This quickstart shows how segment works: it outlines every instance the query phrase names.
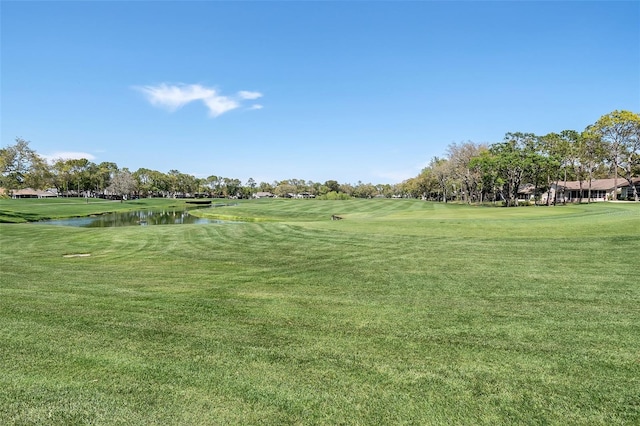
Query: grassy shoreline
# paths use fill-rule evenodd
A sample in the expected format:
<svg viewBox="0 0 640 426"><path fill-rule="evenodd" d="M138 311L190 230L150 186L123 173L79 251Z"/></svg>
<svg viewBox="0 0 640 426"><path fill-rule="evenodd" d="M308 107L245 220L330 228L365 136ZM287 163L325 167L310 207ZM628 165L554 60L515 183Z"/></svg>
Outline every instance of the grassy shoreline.
<svg viewBox="0 0 640 426"><path fill-rule="evenodd" d="M607 203L556 208L493 209L402 200L356 200L329 202L309 200L261 200L198 212L258 219L262 221L229 225L190 225L92 229L0 223L0 371L0 424L501 424L634 424L640 420L640 323L638 270L628 254L640 252L640 207ZM57 207L34 211L35 216L66 214ZM63 254L87 253L91 256L64 258ZM331 221L330 214L340 214L345 220Z"/></svg>
<svg viewBox="0 0 640 426"><path fill-rule="evenodd" d="M122 202L102 199L68 198L36 199L0 199L0 223L21 223L53 219L88 216L117 212L123 212L146 209L179 208L194 207L188 205L184 199L160 199L162 198L131 200Z"/></svg>

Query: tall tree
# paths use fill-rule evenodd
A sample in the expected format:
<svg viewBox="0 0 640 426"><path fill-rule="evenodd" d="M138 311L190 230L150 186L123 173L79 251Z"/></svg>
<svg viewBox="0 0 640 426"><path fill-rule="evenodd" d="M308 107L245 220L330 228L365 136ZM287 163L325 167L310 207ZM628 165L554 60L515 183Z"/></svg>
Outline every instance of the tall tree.
<svg viewBox="0 0 640 426"><path fill-rule="evenodd" d="M95 184L96 192L103 195L106 189L111 183L111 181L119 169L116 163L112 162L102 162L97 165L97 169L95 179Z"/></svg>
<svg viewBox="0 0 640 426"><path fill-rule="evenodd" d="M30 182L30 174L35 167L40 167L44 165L44 161L34 150L29 147L30 142L20 138L15 138L15 144L4 148L0 149L0 185L11 191L13 190L27 187L31 183L38 184L38 179L35 179ZM38 190L43 188L34 188Z"/></svg>
<svg viewBox="0 0 640 426"><path fill-rule="evenodd" d="M69 183L71 178L71 167L66 160L62 159L55 159L52 168L53 176L54 176L53 180L54 184L58 191L58 193L64 196L68 196L69 187Z"/></svg>
<svg viewBox="0 0 640 426"><path fill-rule="evenodd" d="M354 188L353 196L359 198L373 198L377 192L375 187L370 183L362 183L360 180Z"/></svg>
<svg viewBox="0 0 640 426"><path fill-rule="evenodd" d="M149 196L152 192L153 184L153 171L149 169L145 168L140 168L134 172L133 175L137 182L137 186L140 196L145 197Z"/></svg>
<svg viewBox="0 0 640 426"><path fill-rule="evenodd" d="M580 202L582 202L583 186L583 182L585 179L585 172L583 160L584 144L584 139L580 133L574 130L563 130L560 134L563 143L565 160L565 172L570 171L574 179L578 181L579 185ZM566 177L565 179L565 186L566 184Z"/></svg>
<svg viewBox="0 0 640 426"><path fill-rule="evenodd" d="M499 170L497 166L497 157L490 149L482 152L471 160L470 165L474 170L480 174L479 188L481 193L481 201L486 198L487 195L491 194L492 198L492 202L496 202L500 193L501 199L506 202L506 198L504 196L504 180L499 173Z"/></svg>
<svg viewBox="0 0 640 426"><path fill-rule="evenodd" d="M89 160L85 158L79 159L71 159L67 160L69 167L71 181L75 184L76 194L79 198L83 192L91 189L89 172L92 164Z"/></svg>
<svg viewBox="0 0 640 426"><path fill-rule="evenodd" d="M255 180L254 179L250 177L247 181L244 188L245 190L245 195L247 198L251 198L256 191L257 184Z"/></svg>
<svg viewBox="0 0 640 426"><path fill-rule="evenodd" d="M638 193L633 183L633 172L640 162L640 115L627 110L616 110L608 114L604 115L590 128L590 132L592 132L599 136L606 145L607 149L607 157L611 164L614 174L614 178L615 194L617 194L618 177L621 172L632 190L635 201L639 201Z"/></svg>
<svg viewBox="0 0 640 426"><path fill-rule="evenodd" d="M560 179L564 177L566 183L566 167L568 163L568 147L566 141L557 133L553 132L539 137L539 144L542 154L546 157L545 164L545 172L547 179L548 196L547 197L547 205L556 204L558 196L558 186ZM555 184L555 188L553 200L550 195L552 184Z"/></svg>
<svg viewBox="0 0 640 426"><path fill-rule="evenodd" d="M107 189L107 191L120 197L121 201L125 199L130 197L136 190L137 183L134 177L126 168L115 173L113 177L110 185Z"/></svg>
<svg viewBox="0 0 640 426"><path fill-rule="evenodd" d="M332 192L330 191L336 192L336 193L340 191L340 184L335 180L328 180L323 184L328 188L328 192Z"/></svg>
<svg viewBox="0 0 640 426"><path fill-rule="evenodd" d="M274 190L275 195L279 197L288 197L292 194L296 194L296 185L292 184L290 180L283 180L276 183Z"/></svg>
<svg viewBox="0 0 640 426"><path fill-rule="evenodd" d="M271 184L267 182L260 182L259 186L259 190L262 192L266 192L273 193L274 191L274 186Z"/></svg>
<svg viewBox="0 0 640 426"><path fill-rule="evenodd" d="M222 197L222 190L223 178L215 175L211 175L206 178L206 184L209 189L212 196L218 198Z"/></svg>
<svg viewBox="0 0 640 426"><path fill-rule="evenodd" d="M236 197L240 195L240 191L242 186L242 184L240 180L236 178L224 178L223 181L224 182L223 191L225 197Z"/></svg>
<svg viewBox="0 0 640 426"><path fill-rule="evenodd" d="M481 145L477 145L472 142L467 142L459 144L453 143L448 146L447 153L450 166L451 178L458 182L461 192L463 201L470 203L475 199L479 198L477 192L479 182L480 178L480 174L475 169L471 167L471 160L479 155L482 150L487 150L486 146Z"/></svg>
<svg viewBox="0 0 640 426"><path fill-rule="evenodd" d="M446 203L449 197L449 191L451 180L451 173L450 164L447 159L437 157L433 157L428 167L430 168L435 178L438 185L438 192L439 196L438 199Z"/></svg>
<svg viewBox="0 0 640 426"><path fill-rule="evenodd" d="M38 155L36 155L33 160L31 166L30 171L25 182L26 186L38 189L44 189L53 187L53 175L51 167L46 160Z"/></svg>
<svg viewBox="0 0 640 426"><path fill-rule="evenodd" d="M513 132L515 133L506 133L504 142L491 145L489 152L492 154L492 165L498 176L503 181L505 186L502 193L506 206L517 206L517 201L518 191L525 178L531 177L536 158L535 147L536 135L529 133Z"/></svg>
<svg viewBox="0 0 640 426"><path fill-rule="evenodd" d="M177 194L179 190L179 175L182 174L178 171L179 170L173 169L168 172L167 177L168 189L171 197L176 198Z"/></svg>
<svg viewBox="0 0 640 426"><path fill-rule="evenodd" d="M606 156L606 147L599 135L591 130L591 125L581 135L582 140L580 156L583 167L588 175L588 196L587 203L591 202L592 198L592 182L594 178L594 173L598 167L604 160Z"/></svg>

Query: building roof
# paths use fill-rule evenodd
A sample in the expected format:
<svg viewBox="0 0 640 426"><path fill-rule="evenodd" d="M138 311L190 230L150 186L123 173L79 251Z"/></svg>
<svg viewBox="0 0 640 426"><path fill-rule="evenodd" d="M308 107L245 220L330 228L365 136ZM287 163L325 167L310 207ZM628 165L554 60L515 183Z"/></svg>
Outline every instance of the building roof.
<svg viewBox="0 0 640 426"><path fill-rule="evenodd" d="M25 189L21 189L13 191L13 195L16 196L37 196L39 192L31 188L23 188Z"/></svg>
<svg viewBox="0 0 640 426"><path fill-rule="evenodd" d="M609 178L607 179L595 179L591 181L591 186L589 184L589 180L582 181L582 189L588 189L590 186L592 190L605 190L609 191L614 189L614 178ZM579 190L581 187L579 181L569 181L565 182L559 182L558 187L563 187L569 190ZM628 181L624 178L618 176L617 183L617 188L629 186ZM640 184L640 178L633 178L634 185Z"/></svg>
<svg viewBox="0 0 640 426"><path fill-rule="evenodd" d="M528 183L524 185L521 185L518 189L518 194L524 194L528 195L529 194L533 194L536 188L533 184Z"/></svg>
<svg viewBox="0 0 640 426"><path fill-rule="evenodd" d="M23 188L25 189L21 189L13 191L13 196L31 196L48 197L52 197L57 195L53 193L49 190L44 191L40 190L35 190L31 188Z"/></svg>

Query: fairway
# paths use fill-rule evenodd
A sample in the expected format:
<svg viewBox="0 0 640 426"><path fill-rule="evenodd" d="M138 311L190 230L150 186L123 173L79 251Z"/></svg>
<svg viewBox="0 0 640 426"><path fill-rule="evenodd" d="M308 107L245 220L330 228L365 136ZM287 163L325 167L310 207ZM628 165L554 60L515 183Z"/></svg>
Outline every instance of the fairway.
<svg viewBox="0 0 640 426"><path fill-rule="evenodd" d="M200 216L243 223L109 228L80 228L14 223L0 223L0 424L97 425L300 424L414 424L419 425L574 424L619 425L640 424L640 205L620 203L544 207L498 208L389 199L331 200L239 200L237 205L199 210ZM182 204L175 200L140 200L136 202L92 204L55 200L0 200L0 219L10 222Z"/></svg>

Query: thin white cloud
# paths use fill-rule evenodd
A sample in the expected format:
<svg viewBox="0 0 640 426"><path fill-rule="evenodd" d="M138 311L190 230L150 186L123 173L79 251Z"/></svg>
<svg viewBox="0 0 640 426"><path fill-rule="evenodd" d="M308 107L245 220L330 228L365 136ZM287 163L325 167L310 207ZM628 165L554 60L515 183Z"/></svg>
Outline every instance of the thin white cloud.
<svg viewBox="0 0 640 426"><path fill-rule="evenodd" d="M252 105L249 109L250 110L259 110L264 108L263 105L257 104Z"/></svg>
<svg viewBox="0 0 640 426"><path fill-rule="evenodd" d="M216 89L207 87L197 84L171 84L163 83L158 85L137 86L133 88L144 94L148 101L154 106L166 109L172 112L191 102L198 101L202 101L209 110L209 115L214 118L229 111L239 108L243 100L250 100L257 99L263 96L260 92L240 91L235 96L231 97L220 94Z"/></svg>
<svg viewBox="0 0 640 426"><path fill-rule="evenodd" d="M224 113L237 108L240 106L239 103L227 97L223 96L216 96L203 99L203 101L209 109L209 114L214 118Z"/></svg>
<svg viewBox="0 0 640 426"><path fill-rule="evenodd" d="M147 98L152 105L169 109L171 111L177 110L188 103L197 100L217 97L215 90L198 85L168 85L164 83L157 86L145 86L137 87Z"/></svg>
<svg viewBox="0 0 640 426"><path fill-rule="evenodd" d="M95 156L91 154L83 152L55 152L51 154L43 155L42 156L47 162L52 163L57 160L84 159L91 161L95 160Z"/></svg>
<svg viewBox="0 0 640 426"><path fill-rule="evenodd" d="M238 97L242 99L249 100L254 100L262 97L264 95L263 94L259 92L243 91L239 91L238 93Z"/></svg>

